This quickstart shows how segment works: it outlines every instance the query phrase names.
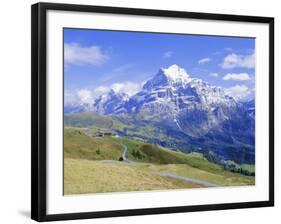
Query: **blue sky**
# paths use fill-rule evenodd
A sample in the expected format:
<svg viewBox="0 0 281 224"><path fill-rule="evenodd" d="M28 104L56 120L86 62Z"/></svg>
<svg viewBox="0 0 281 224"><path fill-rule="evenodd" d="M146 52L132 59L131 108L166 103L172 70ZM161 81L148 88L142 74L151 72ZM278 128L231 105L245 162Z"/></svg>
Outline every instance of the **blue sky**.
<svg viewBox="0 0 281 224"><path fill-rule="evenodd" d="M107 88L116 87L125 90L137 88L143 82L156 74L160 67L168 67L173 64L177 64L185 69L191 77L203 79L213 85L222 86L235 95L242 94L240 98L248 98L253 97L254 91L254 77L255 73L254 62L255 39L251 38L242 38L210 36L178 34L165 34L134 32L125 32L94 30L70 29L64 29L64 45L65 71L64 78L66 91L73 94L80 91L89 91L88 96L98 94L96 90L106 91Z"/></svg>

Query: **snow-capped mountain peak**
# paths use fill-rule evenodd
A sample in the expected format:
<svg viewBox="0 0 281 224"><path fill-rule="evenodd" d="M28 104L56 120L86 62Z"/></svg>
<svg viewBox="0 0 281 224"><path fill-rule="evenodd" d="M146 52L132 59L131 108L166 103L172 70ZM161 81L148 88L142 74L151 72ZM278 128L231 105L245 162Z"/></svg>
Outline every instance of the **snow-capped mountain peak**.
<svg viewBox="0 0 281 224"><path fill-rule="evenodd" d="M167 68L160 68L158 72L149 80L144 84L143 89L149 91L156 88L156 89L160 87L175 87L182 86L187 84L192 80L185 70L179 66L175 64Z"/></svg>
<svg viewBox="0 0 281 224"><path fill-rule="evenodd" d="M98 113L108 115L108 114L139 113L154 116L170 118L177 124L177 127L181 126L179 117L183 117L184 114L191 114L192 111L204 113L206 117L218 116L217 115L209 114L213 111L219 111L219 118L226 118L229 116L222 115L224 110L226 115L229 111L234 110L237 105L234 99L226 94L223 88L212 86L200 79L192 78L189 75L186 70L175 64L167 68L160 68L158 72L149 80L144 85L142 89L134 95L130 97L127 93L116 92L112 90L107 93L96 98L92 105L86 107L85 110L93 110ZM214 124L217 117L208 121L208 122Z"/></svg>
<svg viewBox="0 0 281 224"><path fill-rule="evenodd" d="M185 70L179 66L175 64L174 64L167 68L161 68L161 69L166 76L171 80L169 81L178 82L187 82L191 80L191 79Z"/></svg>

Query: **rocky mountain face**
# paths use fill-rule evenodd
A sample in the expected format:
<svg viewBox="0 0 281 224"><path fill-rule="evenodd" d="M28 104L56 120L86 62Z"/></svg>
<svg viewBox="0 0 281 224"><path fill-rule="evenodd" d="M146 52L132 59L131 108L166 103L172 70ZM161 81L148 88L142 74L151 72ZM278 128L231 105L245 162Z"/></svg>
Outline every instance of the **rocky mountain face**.
<svg viewBox="0 0 281 224"><path fill-rule="evenodd" d="M166 69L160 69L156 75L144 85L142 91L137 94L128 101L125 105L125 107L129 113L133 112L138 113L140 112L152 117L157 115L169 122L174 126L192 136L203 135L211 128L223 121L228 119L230 115L238 106L234 99L225 94L222 88L211 86L202 80L190 78L183 68L174 65Z"/></svg>
<svg viewBox="0 0 281 224"><path fill-rule="evenodd" d="M250 117L252 117L254 120L255 116L255 100L249 100L251 101L247 101L243 103L247 110Z"/></svg>
<svg viewBox="0 0 281 224"><path fill-rule="evenodd" d="M245 103L238 102L234 99L226 94L223 88L219 87L213 86L199 79L191 78L184 69L176 65L173 65L168 68L161 68L158 73L145 83L141 91L130 97L124 93L116 93L112 90L108 94L101 96L90 106L84 108L80 105L74 112L92 110L102 115L138 117L137 119L149 122L155 127L162 129L172 140L168 142L184 150L192 148L208 151L212 150L225 159L230 159L240 162L254 162L254 154L255 105L254 101ZM66 114L70 110L65 110Z"/></svg>

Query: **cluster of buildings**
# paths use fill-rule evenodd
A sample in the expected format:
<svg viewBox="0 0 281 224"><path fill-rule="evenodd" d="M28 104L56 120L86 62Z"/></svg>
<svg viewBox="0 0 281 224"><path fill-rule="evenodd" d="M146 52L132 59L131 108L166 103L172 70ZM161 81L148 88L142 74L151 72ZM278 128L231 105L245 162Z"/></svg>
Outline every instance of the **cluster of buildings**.
<svg viewBox="0 0 281 224"><path fill-rule="evenodd" d="M104 131L98 130L100 131L95 132L95 136L97 137L112 136L117 136L115 132L108 131Z"/></svg>

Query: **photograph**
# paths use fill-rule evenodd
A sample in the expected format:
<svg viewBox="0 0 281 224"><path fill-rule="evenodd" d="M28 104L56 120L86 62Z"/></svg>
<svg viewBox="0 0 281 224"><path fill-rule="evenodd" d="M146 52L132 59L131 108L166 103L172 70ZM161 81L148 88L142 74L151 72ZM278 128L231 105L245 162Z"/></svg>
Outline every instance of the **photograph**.
<svg viewBox="0 0 281 224"><path fill-rule="evenodd" d="M70 28L64 27L63 32L63 93L64 97L63 110L63 195L92 194L123 192L139 192L204 188L222 188L255 185L255 37L220 36L179 33L165 33L133 31Z"/></svg>

